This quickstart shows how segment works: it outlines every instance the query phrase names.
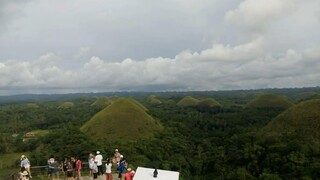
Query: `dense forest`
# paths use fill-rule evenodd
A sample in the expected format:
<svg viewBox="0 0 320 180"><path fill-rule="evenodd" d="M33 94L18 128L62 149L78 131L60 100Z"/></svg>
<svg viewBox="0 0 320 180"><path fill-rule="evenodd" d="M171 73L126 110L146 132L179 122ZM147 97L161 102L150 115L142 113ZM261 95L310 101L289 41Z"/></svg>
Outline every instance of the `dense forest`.
<svg viewBox="0 0 320 180"><path fill-rule="evenodd" d="M184 180L193 179L197 180L212 179L318 179L320 175L320 102L320 88L248 90L238 91L143 93L115 93L97 94L59 95L57 99L52 96L19 96L18 100L13 97L3 97L0 106L0 154L7 154L17 152L29 152L29 158L33 165L45 165L49 156L53 154L61 159L66 156L79 156L83 161L87 161L88 154L93 151L100 150L105 156L112 156L114 148L118 148L126 157L130 165L135 168L139 166L171 170L180 172L180 179ZM148 114L161 126L161 130L155 131L153 136L143 139L109 138L100 134L98 137L87 135L81 128L98 113L112 105L120 97L130 97L142 104ZM116 134L120 131L127 131L133 127L123 123L123 129L110 129L110 132ZM23 135L28 132L35 132L38 136L31 138L27 138ZM125 121L130 121L130 113ZM17 168L15 166L5 168Z"/></svg>

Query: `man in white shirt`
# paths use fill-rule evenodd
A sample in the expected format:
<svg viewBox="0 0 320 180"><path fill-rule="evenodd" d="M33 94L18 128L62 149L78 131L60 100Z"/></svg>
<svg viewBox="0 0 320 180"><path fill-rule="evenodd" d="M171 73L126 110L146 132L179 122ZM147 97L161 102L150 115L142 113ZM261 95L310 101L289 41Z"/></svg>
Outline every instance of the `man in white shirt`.
<svg viewBox="0 0 320 180"><path fill-rule="evenodd" d="M95 156L95 160L97 163L98 171L98 175L100 175L98 176L103 175L102 164L103 157L100 153L100 151L95 152L98 154Z"/></svg>

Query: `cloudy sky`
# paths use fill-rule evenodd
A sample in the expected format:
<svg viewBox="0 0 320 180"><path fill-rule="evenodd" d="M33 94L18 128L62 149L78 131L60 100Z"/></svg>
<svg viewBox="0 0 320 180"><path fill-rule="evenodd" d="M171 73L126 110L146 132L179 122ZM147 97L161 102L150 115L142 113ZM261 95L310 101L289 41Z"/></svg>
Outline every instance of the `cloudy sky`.
<svg viewBox="0 0 320 180"><path fill-rule="evenodd" d="M0 95L28 93L62 93L118 91L173 91L249 89L320 86L320 0L235 0L231 1L215 0L164 0L160 1L138 0L0 0Z"/></svg>

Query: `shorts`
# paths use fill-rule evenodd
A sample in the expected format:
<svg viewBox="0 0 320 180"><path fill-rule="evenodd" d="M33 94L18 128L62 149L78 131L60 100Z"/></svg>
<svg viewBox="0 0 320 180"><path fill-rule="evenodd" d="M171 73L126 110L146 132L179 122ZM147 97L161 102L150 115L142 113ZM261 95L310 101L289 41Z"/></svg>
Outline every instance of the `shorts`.
<svg viewBox="0 0 320 180"><path fill-rule="evenodd" d="M73 172L71 171L67 171L67 177L73 177Z"/></svg>

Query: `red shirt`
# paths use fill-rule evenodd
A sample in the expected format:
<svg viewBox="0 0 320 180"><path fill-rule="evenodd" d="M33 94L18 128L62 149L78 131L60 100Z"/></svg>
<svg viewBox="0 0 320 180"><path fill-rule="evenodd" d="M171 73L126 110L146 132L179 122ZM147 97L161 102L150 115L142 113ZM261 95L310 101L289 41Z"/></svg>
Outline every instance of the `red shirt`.
<svg viewBox="0 0 320 180"><path fill-rule="evenodd" d="M78 159L76 162L76 168L77 170L81 170L82 166L82 164L81 160Z"/></svg>
<svg viewBox="0 0 320 180"><path fill-rule="evenodd" d="M128 171L130 172L126 172L125 175L126 180L133 180L134 175L134 171Z"/></svg>

